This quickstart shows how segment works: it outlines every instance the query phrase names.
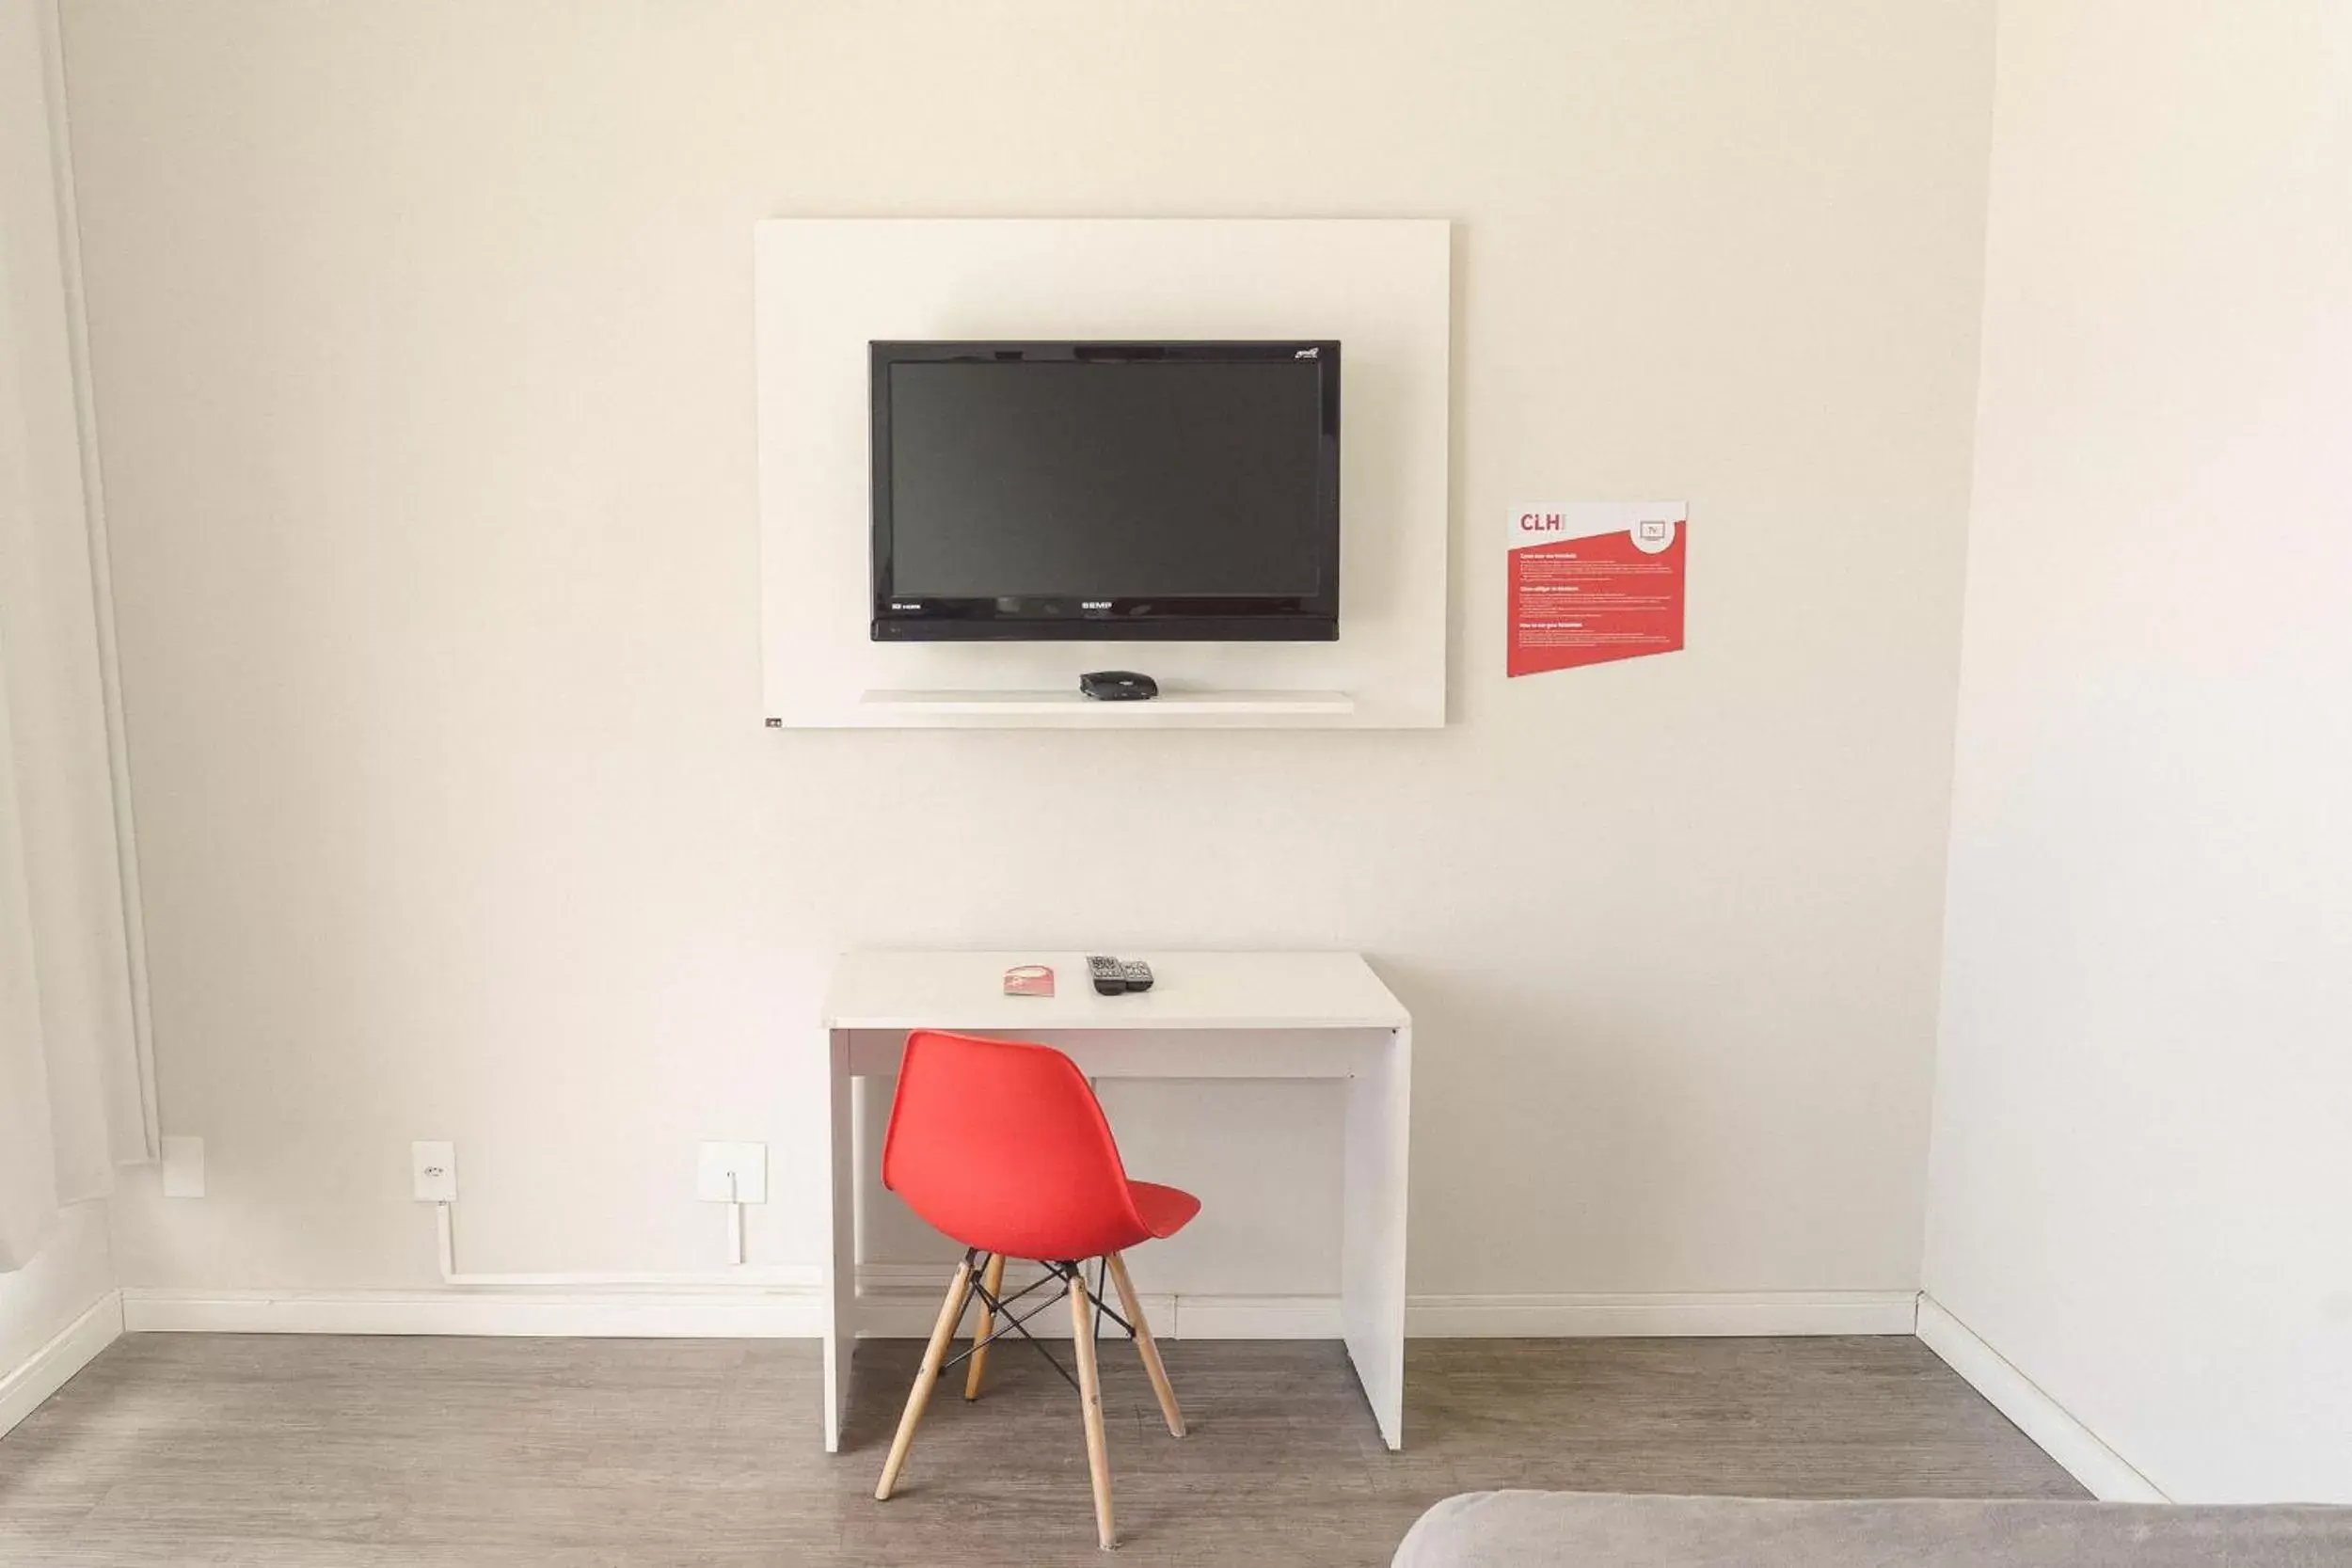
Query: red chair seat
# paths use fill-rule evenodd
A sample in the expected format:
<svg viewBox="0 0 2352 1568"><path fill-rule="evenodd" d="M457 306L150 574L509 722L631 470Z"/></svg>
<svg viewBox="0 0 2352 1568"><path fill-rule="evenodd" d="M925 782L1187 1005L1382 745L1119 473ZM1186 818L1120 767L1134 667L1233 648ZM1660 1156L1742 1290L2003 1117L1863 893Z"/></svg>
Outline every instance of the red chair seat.
<svg viewBox="0 0 2352 1568"><path fill-rule="evenodd" d="M1201 1211L1200 1199L1174 1187L1130 1179L1129 1185L1138 1216L1148 1229L1150 1238L1166 1238L1175 1234ZM1136 1243L1148 1238L1138 1237Z"/></svg>

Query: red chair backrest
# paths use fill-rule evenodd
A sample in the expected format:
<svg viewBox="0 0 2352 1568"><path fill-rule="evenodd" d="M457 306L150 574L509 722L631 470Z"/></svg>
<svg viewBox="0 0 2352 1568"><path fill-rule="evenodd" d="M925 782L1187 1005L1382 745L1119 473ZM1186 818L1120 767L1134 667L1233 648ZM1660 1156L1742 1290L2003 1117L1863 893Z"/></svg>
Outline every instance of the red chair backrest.
<svg viewBox="0 0 2352 1568"><path fill-rule="evenodd" d="M882 1156L882 1181L928 1223L966 1245L1022 1259L1061 1260L1087 1259L1133 1245L1145 1234L1111 1131L1087 1079L1066 1054L1046 1046L980 1038L933 1030L914 1030L905 1047Z"/></svg>

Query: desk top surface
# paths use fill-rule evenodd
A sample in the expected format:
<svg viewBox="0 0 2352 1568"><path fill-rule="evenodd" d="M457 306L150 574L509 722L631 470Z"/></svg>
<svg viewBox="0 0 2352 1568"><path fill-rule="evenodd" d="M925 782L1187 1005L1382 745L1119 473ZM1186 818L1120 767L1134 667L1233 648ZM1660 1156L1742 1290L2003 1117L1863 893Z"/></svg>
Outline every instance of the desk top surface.
<svg viewBox="0 0 2352 1568"><path fill-rule="evenodd" d="M1093 990L1083 954L1052 951L988 952L850 952L836 962L821 1019L827 1028L1107 1029L1396 1028L1409 1025L1409 1014L1359 956L1353 952L1248 953L1120 953L1149 963L1156 982L1149 992L1104 998ZM1004 995L1003 972L1022 964L1045 964L1055 971L1057 994L1049 998Z"/></svg>

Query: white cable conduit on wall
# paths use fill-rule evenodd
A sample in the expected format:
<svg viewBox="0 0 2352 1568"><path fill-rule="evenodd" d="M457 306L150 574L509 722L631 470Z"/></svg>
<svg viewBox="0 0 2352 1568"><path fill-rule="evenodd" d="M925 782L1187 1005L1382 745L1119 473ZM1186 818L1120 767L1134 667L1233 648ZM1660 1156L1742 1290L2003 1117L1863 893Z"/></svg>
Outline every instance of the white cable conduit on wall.
<svg viewBox="0 0 2352 1568"><path fill-rule="evenodd" d="M732 1287L771 1290L784 1288L803 1289L811 1282L806 1269L757 1269L739 1266L726 1272L517 1273L467 1273L457 1267L453 1218L454 1200L436 1201L439 1272L443 1284L464 1287L530 1288L599 1287L642 1288L684 1287ZM742 1258L742 1204L730 1202L730 1234L735 1257Z"/></svg>

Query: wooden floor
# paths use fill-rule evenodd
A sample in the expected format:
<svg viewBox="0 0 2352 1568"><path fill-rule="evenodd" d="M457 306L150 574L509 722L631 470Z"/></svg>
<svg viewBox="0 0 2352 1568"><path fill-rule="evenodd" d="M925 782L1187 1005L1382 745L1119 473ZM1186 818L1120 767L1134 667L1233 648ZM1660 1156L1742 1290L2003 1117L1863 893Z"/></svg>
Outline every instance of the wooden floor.
<svg viewBox="0 0 2352 1568"><path fill-rule="evenodd" d="M859 1350L846 1452L829 1459L818 1443L818 1349L806 1342L135 1336L119 1341L0 1444L0 1564L287 1564L313 1568L584 1568L590 1564L1036 1564L1097 1562L1077 1397L1025 1348L999 1348L983 1401L967 1406L954 1376L934 1399L897 1498L878 1505L870 1496L920 1344L871 1341ZM2080 1496L2069 1479L1915 1340L1890 1338L1416 1341L1409 1350L1406 1451L1386 1452L1338 1344L1173 1341L1165 1350L1192 1433L1169 1439L1131 1347L1104 1341L1105 1394L1123 1563L1381 1565L1420 1510L1456 1490L1501 1486L1823 1497Z"/></svg>

